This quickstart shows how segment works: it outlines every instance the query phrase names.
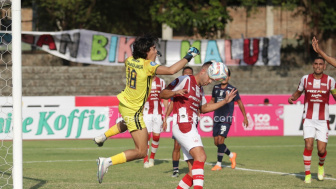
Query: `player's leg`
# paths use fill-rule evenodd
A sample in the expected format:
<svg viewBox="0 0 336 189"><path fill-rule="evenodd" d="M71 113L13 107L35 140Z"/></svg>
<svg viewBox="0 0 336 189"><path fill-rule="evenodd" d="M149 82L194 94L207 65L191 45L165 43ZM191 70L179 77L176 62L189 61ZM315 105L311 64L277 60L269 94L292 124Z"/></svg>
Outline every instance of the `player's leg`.
<svg viewBox="0 0 336 189"><path fill-rule="evenodd" d="M151 145L151 154L149 160L149 167L155 166L154 165L154 160L158 147L159 147L160 135L162 128L162 123L163 123L161 115L155 115L153 121L153 137Z"/></svg>
<svg viewBox="0 0 336 189"><path fill-rule="evenodd" d="M206 160L206 155L203 146L199 146L192 148L189 152L190 154L193 158L194 159L192 167L192 173L193 183L194 189L202 189L204 184L204 164Z"/></svg>
<svg viewBox="0 0 336 189"><path fill-rule="evenodd" d="M177 185L177 189L183 189L192 187L193 183L192 171L193 159L191 159L186 161L188 165L189 171L180 181L178 187Z"/></svg>
<svg viewBox="0 0 336 189"><path fill-rule="evenodd" d="M192 167L191 171L192 175L194 188L197 189L203 188L204 178L204 164L206 160L206 155L204 150L203 147L202 141L200 136L195 125L193 125L190 131L186 133L182 133L177 125L173 125L173 129L174 136L181 146L182 152L183 150L184 158L185 160L189 160L193 159Z"/></svg>
<svg viewBox="0 0 336 189"><path fill-rule="evenodd" d="M303 154L304 165L305 169L305 183L311 183L311 174L310 170L311 166L312 153L314 144L314 140L316 135L316 130L314 125L317 124L312 120L308 119L304 119L303 122L303 137L305 142L305 146Z"/></svg>
<svg viewBox="0 0 336 189"><path fill-rule="evenodd" d="M117 123L107 130L107 131L100 135L95 137L93 140L98 146L99 147L103 146L104 142L110 137L118 134L123 132L127 130L127 128L126 124L124 120L121 120L121 121Z"/></svg>
<svg viewBox="0 0 336 189"><path fill-rule="evenodd" d="M328 133L329 125L329 121L319 121L319 124L316 124L316 133L317 147L319 160L318 171L318 180L324 180L324 174L325 176L324 169L324 165L327 154L327 150L326 150L328 139Z"/></svg>
<svg viewBox="0 0 336 189"><path fill-rule="evenodd" d="M324 174L325 176L324 169L324 164L327 154L326 148L327 144L326 142L323 142L319 140L317 140L317 146L319 159L318 174L318 180L324 180Z"/></svg>
<svg viewBox="0 0 336 189"><path fill-rule="evenodd" d="M216 122L215 122L213 126L213 133L214 141L214 145L217 146L217 162L215 166L211 169L213 171L220 170L222 169L221 164L222 164L222 160L224 152L224 149L222 149L217 145L219 145L218 138L220 131L220 123Z"/></svg>
<svg viewBox="0 0 336 189"><path fill-rule="evenodd" d="M172 177L178 177L179 175L179 167L180 151L181 147L177 140L174 137L174 148L172 154L173 171Z"/></svg>
<svg viewBox="0 0 336 189"><path fill-rule="evenodd" d="M130 149L108 158L99 157L97 161L98 169L97 175L99 183L101 183L103 179L105 173L106 173L109 166L114 165L121 164L130 161L143 158L146 156L148 136L147 128L143 120L142 111L138 111L136 112L124 106L120 107L119 104L119 111L123 117L124 120L131 135L135 145L135 149Z"/></svg>
<svg viewBox="0 0 336 189"><path fill-rule="evenodd" d="M149 168L149 164L148 159L149 149L151 137L153 129L152 114L144 114L144 120L148 133L147 149L146 158L145 156L143 163L144 161L144 168Z"/></svg>
<svg viewBox="0 0 336 189"><path fill-rule="evenodd" d="M310 170L311 166L312 152L313 150L314 138L306 138L305 141L305 148L303 153L303 157L305 170L305 175L306 175L305 179L305 183L311 183L311 174Z"/></svg>

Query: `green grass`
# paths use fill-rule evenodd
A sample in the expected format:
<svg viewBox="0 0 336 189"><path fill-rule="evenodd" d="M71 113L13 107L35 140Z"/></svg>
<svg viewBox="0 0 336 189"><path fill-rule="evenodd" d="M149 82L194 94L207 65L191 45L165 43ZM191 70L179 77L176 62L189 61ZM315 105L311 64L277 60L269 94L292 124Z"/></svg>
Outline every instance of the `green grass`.
<svg viewBox="0 0 336 189"><path fill-rule="evenodd" d="M173 146L173 140L168 138L162 138L156 157L155 166L148 169L143 169L143 162L139 160L110 167L109 171L105 176L102 184L98 183L96 175L97 168L95 160L98 156L109 157L134 146L132 139L113 139L106 142L103 147L99 148L90 140L33 141L23 141L23 182L24 188L56 188L84 188L145 189L153 188L168 189L176 188L181 177L171 178L172 170L171 154ZM224 188L235 188L239 189L246 188L335 188L336 184L336 137L330 137L327 149L328 153L325 166L327 180L317 182L317 167L318 159L316 145L314 149L311 168L313 179L311 184L303 184L304 168L302 156L304 145L303 137L250 137L238 138L227 138L226 144L232 151L237 152L237 167L234 171L228 166L219 171L211 171L212 166L216 161L217 153L212 138L203 138L203 142L207 156L207 162L205 166L205 180L204 187L209 189ZM184 175L188 170L185 161L180 161L180 173ZM224 165L230 166L229 158L224 156Z"/></svg>

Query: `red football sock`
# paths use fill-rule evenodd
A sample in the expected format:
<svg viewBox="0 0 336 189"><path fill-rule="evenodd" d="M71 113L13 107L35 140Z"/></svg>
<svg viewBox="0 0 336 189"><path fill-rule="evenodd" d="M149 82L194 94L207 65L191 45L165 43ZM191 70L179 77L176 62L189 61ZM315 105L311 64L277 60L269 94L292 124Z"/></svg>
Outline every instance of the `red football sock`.
<svg viewBox="0 0 336 189"><path fill-rule="evenodd" d="M193 184L193 179L190 175L186 174L179 183L179 184L176 189L181 189L190 188Z"/></svg>
<svg viewBox="0 0 336 189"><path fill-rule="evenodd" d="M311 162L312 154L312 150L309 150L305 148L304 150L303 157L305 169L305 175L307 175L311 174L310 171Z"/></svg>

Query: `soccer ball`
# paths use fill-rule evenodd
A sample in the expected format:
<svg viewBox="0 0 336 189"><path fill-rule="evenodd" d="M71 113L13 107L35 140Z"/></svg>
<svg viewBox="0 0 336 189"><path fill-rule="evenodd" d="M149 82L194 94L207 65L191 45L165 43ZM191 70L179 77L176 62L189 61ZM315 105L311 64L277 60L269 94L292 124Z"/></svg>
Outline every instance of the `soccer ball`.
<svg viewBox="0 0 336 189"><path fill-rule="evenodd" d="M221 81L225 80L228 76L228 68L224 63L220 62L213 62L209 67L207 71L210 78L216 81Z"/></svg>

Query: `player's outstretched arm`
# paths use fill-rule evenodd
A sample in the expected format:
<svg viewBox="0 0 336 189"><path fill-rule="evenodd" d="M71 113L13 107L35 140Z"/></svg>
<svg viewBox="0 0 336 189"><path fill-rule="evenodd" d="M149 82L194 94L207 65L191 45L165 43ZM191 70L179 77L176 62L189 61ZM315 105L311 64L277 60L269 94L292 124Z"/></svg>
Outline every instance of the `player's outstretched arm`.
<svg viewBox="0 0 336 189"><path fill-rule="evenodd" d="M229 93L226 95L225 99L219 102L215 103L207 103L201 106L201 113L205 113L213 111L230 102L231 102L236 95L237 91L235 88L234 90L233 90Z"/></svg>
<svg viewBox="0 0 336 189"><path fill-rule="evenodd" d="M294 92L291 97L290 96L288 100L289 104L293 104L293 101L295 101L300 97L303 92L304 91L300 91L298 90Z"/></svg>
<svg viewBox="0 0 336 189"><path fill-rule="evenodd" d="M199 50L197 48L193 47L191 47L188 51L185 57L179 61L169 67L163 66L159 66L156 71L156 75L172 75L176 73L182 69L191 59L200 54Z"/></svg>
<svg viewBox="0 0 336 189"><path fill-rule="evenodd" d="M323 50L319 48L318 41L315 37L313 37L312 42L312 46L315 52L319 54L321 56L330 64L335 67L336 67L336 58L331 57L326 54Z"/></svg>

